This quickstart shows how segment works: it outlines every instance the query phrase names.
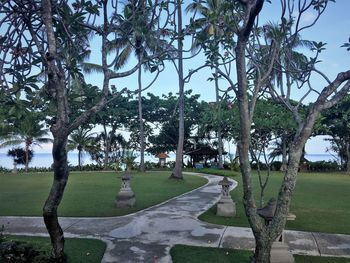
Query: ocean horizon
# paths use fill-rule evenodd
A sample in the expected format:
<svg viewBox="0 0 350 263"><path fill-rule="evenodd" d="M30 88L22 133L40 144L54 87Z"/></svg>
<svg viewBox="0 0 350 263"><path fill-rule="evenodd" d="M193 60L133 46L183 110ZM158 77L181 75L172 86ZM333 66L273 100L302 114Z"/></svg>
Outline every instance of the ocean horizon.
<svg viewBox="0 0 350 263"><path fill-rule="evenodd" d="M52 155L51 153L34 153L32 160L29 164L29 167L43 167L47 168L51 166L53 162ZM336 157L328 153L324 153L320 154L306 154L304 157L310 161L337 161ZM13 169L13 159L5 153L0 153L0 167L8 169ZM68 152L68 159L69 165L78 166L78 152ZM90 159L90 155L86 153L82 153L82 165L91 164L95 164L97 163ZM156 163L159 160L154 156L149 154L145 154L145 161L148 161ZM167 159L167 161L175 161L175 154L169 154L170 158ZM18 168L23 168L23 165L18 165ZM140 159L137 157L136 162ZM280 159L275 159L280 161Z"/></svg>

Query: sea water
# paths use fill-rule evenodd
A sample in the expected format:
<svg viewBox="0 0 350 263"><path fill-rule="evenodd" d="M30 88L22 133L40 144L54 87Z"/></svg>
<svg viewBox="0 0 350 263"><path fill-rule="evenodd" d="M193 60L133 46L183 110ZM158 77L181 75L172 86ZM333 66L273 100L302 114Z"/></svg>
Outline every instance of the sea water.
<svg viewBox="0 0 350 263"><path fill-rule="evenodd" d="M43 167L47 168L52 166L53 161L52 154L50 153L34 153L34 155L30 163L29 162L29 167ZM0 153L0 166L8 169L12 169L13 167L13 161L12 157L8 157L6 153ZM68 155L68 159L69 165L75 166L78 165L78 153L73 152L69 152ZM81 161L82 159L82 164L89 164L94 163L96 162L92 161L89 155L83 153L82 156ZM18 168L22 168L25 166L21 165L18 165Z"/></svg>
<svg viewBox="0 0 350 263"><path fill-rule="evenodd" d="M51 166L53 162L52 153L34 153L32 160L29 165L29 167L46 167L46 168ZM305 154L305 158L310 161L337 161L335 157L326 153L321 154ZM9 169L13 169L13 159L5 153L0 153L0 166ZM68 159L69 165L75 166L78 165L78 152L68 152ZM91 159L89 154L83 153L81 160L83 165L90 164L97 164ZM146 153L145 157L145 161L150 161L155 163L159 160L154 156ZM167 161L175 161L175 154L169 154ZM19 165L18 168L23 168L23 166ZM134 161L138 162L138 158Z"/></svg>

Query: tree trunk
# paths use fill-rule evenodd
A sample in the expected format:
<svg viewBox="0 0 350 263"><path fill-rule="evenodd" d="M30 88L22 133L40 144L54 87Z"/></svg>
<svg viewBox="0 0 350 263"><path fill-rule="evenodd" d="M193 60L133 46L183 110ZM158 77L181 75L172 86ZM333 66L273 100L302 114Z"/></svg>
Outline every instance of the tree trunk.
<svg viewBox="0 0 350 263"><path fill-rule="evenodd" d="M106 126L107 125L103 124L104 132L104 168L105 170L108 169L109 157L109 140Z"/></svg>
<svg viewBox="0 0 350 263"><path fill-rule="evenodd" d="M56 262L64 262L64 238L62 229L58 223L57 209L61 201L68 178L69 173L68 168L66 147L69 133L66 128L69 121L69 112L64 71L60 62L57 58L56 41L53 25L51 1L47 0L43 0L41 8L43 21L45 25L48 45L48 49L45 54L46 74L48 77L47 87L50 94L56 103L57 110L55 123L50 127L54 138L52 152L54 163L54 180L48 197L43 208L43 216L46 227L50 236L53 248L52 255Z"/></svg>
<svg viewBox="0 0 350 263"><path fill-rule="evenodd" d="M219 125L217 130L218 142L218 150L219 160L218 167L219 169L223 169L223 148L222 135L221 120L222 122L221 113L221 109L219 92L218 75L218 70L216 69L215 75L216 73L215 82L216 100L216 105L218 110L217 114L218 114L219 121ZM216 66L218 66L217 64Z"/></svg>
<svg viewBox="0 0 350 263"><path fill-rule="evenodd" d="M67 159L67 153L66 148L67 140L68 136L61 134L60 136L54 135L53 149L52 151L54 163L54 178L52 186L48 197L43 208L43 215L45 224L51 239L52 247L53 245L52 255L51 255L55 262L65 262L64 249L64 240L63 231L58 221L57 209L62 199L65 187L68 179L69 173Z"/></svg>
<svg viewBox="0 0 350 263"><path fill-rule="evenodd" d="M81 170L81 151L82 150L78 149L78 165L80 172Z"/></svg>
<svg viewBox="0 0 350 263"><path fill-rule="evenodd" d="M238 142L236 145L236 149L235 153L234 160L233 160L236 165L239 165L239 153Z"/></svg>
<svg viewBox="0 0 350 263"><path fill-rule="evenodd" d="M29 161L29 146L26 142L25 151L25 172L28 173Z"/></svg>
<svg viewBox="0 0 350 263"><path fill-rule="evenodd" d="M141 172L145 172L144 153L145 144L144 125L143 121L142 102L142 93L141 95L142 89L142 85L141 74L142 72L141 65L138 71L138 107L139 115L140 135L140 170Z"/></svg>
<svg viewBox="0 0 350 263"><path fill-rule="evenodd" d="M254 256L251 261L253 263L269 263L270 261L270 257L271 249L273 241L271 241L267 238L261 235L257 237L256 238L256 245L255 249Z"/></svg>
<svg viewBox="0 0 350 263"><path fill-rule="evenodd" d="M183 67L183 54L182 31L182 17L181 0L177 0L178 23L178 27L177 31L180 36L178 39L178 69L179 91L179 133L178 144L176 154L176 158L175 167L170 177L172 179L183 179L182 173L183 159L183 155L184 133L184 90Z"/></svg>
<svg viewBox="0 0 350 263"><path fill-rule="evenodd" d="M282 140L281 144L282 143L281 147L282 145L282 162L280 170L284 172L285 171L287 170L287 150L286 139L286 135L284 132L281 139Z"/></svg>
<svg viewBox="0 0 350 263"><path fill-rule="evenodd" d="M350 143L346 143L346 150L347 158L346 169L346 173L349 174L350 174Z"/></svg>

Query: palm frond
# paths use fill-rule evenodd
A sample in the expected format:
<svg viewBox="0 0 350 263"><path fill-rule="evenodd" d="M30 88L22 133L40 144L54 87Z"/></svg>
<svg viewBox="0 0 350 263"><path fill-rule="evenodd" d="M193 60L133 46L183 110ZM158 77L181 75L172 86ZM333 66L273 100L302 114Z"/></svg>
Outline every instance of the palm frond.
<svg viewBox="0 0 350 263"><path fill-rule="evenodd" d="M125 66L130 57L132 50L132 48L130 44L129 46L125 47L119 55L116 62L115 66L115 70L119 70L120 69L124 66Z"/></svg>
<svg viewBox="0 0 350 263"><path fill-rule="evenodd" d="M107 54L110 55L111 53L119 51L119 50L124 48L129 45L130 45L129 39L127 37L121 38L122 37L118 38L108 41L106 49L107 49Z"/></svg>
<svg viewBox="0 0 350 263"><path fill-rule="evenodd" d="M202 3L198 2L194 2L190 4L185 8L185 12L188 13L190 12L195 13L195 12L200 14L202 15L208 12L208 8L203 5Z"/></svg>
<svg viewBox="0 0 350 263"><path fill-rule="evenodd" d="M36 138L34 142L32 142L38 145L42 143L52 143L53 141L53 139L49 138Z"/></svg>
<svg viewBox="0 0 350 263"><path fill-rule="evenodd" d="M84 63L81 64L82 69L84 73L88 74L97 73L103 73L103 68L102 66L97 64L84 62Z"/></svg>
<svg viewBox="0 0 350 263"><path fill-rule="evenodd" d="M0 148L4 148L5 147L19 145L25 142L25 140L23 139L15 139L11 140L8 140L4 142L3 141L0 145Z"/></svg>

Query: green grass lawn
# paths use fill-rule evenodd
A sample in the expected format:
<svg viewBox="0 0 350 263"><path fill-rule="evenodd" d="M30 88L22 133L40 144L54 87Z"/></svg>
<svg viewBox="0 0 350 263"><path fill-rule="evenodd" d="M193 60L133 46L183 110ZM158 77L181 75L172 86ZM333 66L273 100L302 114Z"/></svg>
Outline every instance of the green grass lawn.
<svg viewBox="0 0 350 263"><path fill-rule="evenodd" d="M65 241L65 252L67 256L67 262L72 263L100 263L102 259L104 252L106 248L106 244L100 240L90 239L66 238ZM24 242L32 246L35 250L44 252L41 254L46 255L46 260L41 262L48 262L47 259L49 258L52 247L49 238L41 237L17 236L6 236L5 241L9 241ZM38 258L35 262L39 262Z"/></svg>
<svg viewBox="0 0 350 263"><path fill-rule="evenodd" d="M309 231L335 233L350 234L350 226L348 222L350 222L350 176L340 173L330 174L332 173L299 173L297 183L291 205L290 211L296 215L296 220L287 222L286 229ZM216 217L216 208L215 206L199 217L201 220L217 224L237 226L249 226L244 211L242 200L242 190L241 177L237 175L234 179L238 181L239 184L237 188L231 192L232 197L236 203L237 211L237 216L233 218ZM274 172L271 176L268 187L266 191L266 200L272 197L277 197L278 191L282 178L282 173ZM254 173L253 181L254 189L259 191L258 176ZM257 204L259 204L259 192L255 191Z"/></svg>
<svg viewBox="0 0 350 263"><path fill-rule="evenodd" d="M251 251L236 250L219 248L197 247L193 246L175 245L177 246L172 247L170 251L171 256L174 263L200 263L204 262L227 263L233 262L238 263L243 263L250 262L248 258L252 255ZM322 257L294 255L295 263L349 263L350 259L348 258Z"/></svg>
<svg viewBox="0 0 350 263"><path fill-rule="evenodd" d="M168 199L189 191L205 184L207 179L196 176L184 175L184 180L180 181L168 180L170 172L132 173L131 185L136 197L136 207L127 209L117 209L114 204L115 198L120 188L122 174L113 172L71 172L62 202L59 208L59 216L95 216L99 217L108 216L118 216L130 213L152 206ZM15 175L9 174L0 176L0 216L41 216L42 212L42 207L47 197L52 181L52 173L36 173L34 174L25 174Z"/></svg>

